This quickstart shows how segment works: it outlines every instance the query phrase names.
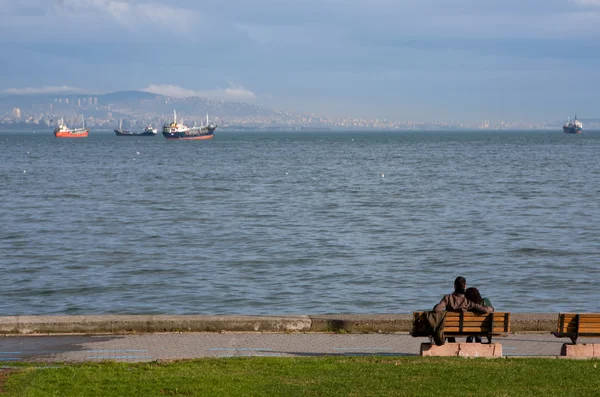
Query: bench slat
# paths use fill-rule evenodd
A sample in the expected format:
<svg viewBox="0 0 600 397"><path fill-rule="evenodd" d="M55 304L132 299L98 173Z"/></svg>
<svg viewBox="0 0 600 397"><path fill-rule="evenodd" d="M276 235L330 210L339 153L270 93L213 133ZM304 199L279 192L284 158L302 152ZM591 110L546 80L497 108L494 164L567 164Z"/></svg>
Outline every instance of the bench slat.
<svg viewBox="0 0 600 397"><path fill-rule="evenodd" d="M573 321L566 323L563 324L563 328L568 327L577 327L577 324L584 325L590 327L592 327L596 325L600 325L600 321L581 320L581 321L578 322L574 320Z"/></svg>
<svg viewBox="0 0 600 397"><path fill-rule="evenodd" d="M485 331L490 329L492 327L487 326L483 327L479 326L467 325L463 325L462 327L458 325L445 325L443 330L454 329L463 329L467 328L474 329L479 329L485 332ZM505 327L497 324L496 323L492 329L495 330L505 330Z"/></svg>
<svg viewBox="0 0 600 397"><path fill-rule="evenodd" d="M564 325L575 325L579 323L582 324L600 324L600 319L596 319L582 318L583 319L579 319L579 321L574 319L570 321L564 321Z"/></svg>
<svg viewBox="0 0 600 397"><path fill-rule="evenodd" d="M458 312L447 312L446 317L461 317L461 313L464 318L475 317L473 318L479 317L484 318L490 315L491 314L498 315L502 316L506 314L510 314L510 312L502 312L484 313L466 312L462 313ZM425 312L414 312L417 313L427 313Z"/></svg>
<svg viewBox="0 0 600 397"><path fill-rule="evenodd" d="M578 331L579 334L588 333L596 333L600 335L600 327L580 327Z"/></svg>
<svg viewBox="0 0 600 397"><path fill-rule="evenodd" d="M600 313L560 313L561 316L565 316L567 317L574 318L575 316L586 317L600 317Z"/></svg>
<svg viewBox="0 0 600 397"><path fill-rule="evenodd" d="M592 319L600 320L600 314L587 313L577 314L566 314L562 313L558 315L565 319L565 321L572 321L577 319L577 316L579 316L579 319L584 319L589 320L587 319L594 320Z"/></svg>
<svg viewBox="0 0 600 397"><path fill-rule="evenodd" d="M580 318L578 322L580 324L600 324L600 318Z"/></svg>
<svg viewBox="0 0 600 397"><path fill-rule="evenodd" d="M453 323L464 323L483 324L488 323L492 320L490 319L483 319L485 320L477 319L466 319L462 320L457 318L446 318L445 322L450 324Z"/></svg>
<svg viewBox="0 0 600 397"><path fill-rule="evenodd" d="M481 334L489 333L489 328L473 327L462 327L462 330L457 327L444 327L444 332L447 333L453 332L474 333L483 333ZM495 328L491 331L494 332L504 332L504 328Z"/></svg>
<svg viewBox="0 0 600 397"><path fill-rule="evenodd" d="M561 328L563 329L558 329L557 332L569 332L574 333L578 331L579 329L579 332L584 332L582 331L587 330L590 332L594 332L598 330L600 330L600 324L587 325L585 324L579 324L579 326L575 325L566 327Z"/></svg>
<svg viewBox="0 0 600 397"><path fill-rule="evenodd" d="M449 335L475 335L486 336L490 334L488 331L484 332L478 332L481 330L469 330L461 332L457 330L451 331L453 330L447 331L445 329L444 334ZM431 336L431 333L426 330L422 330L418 332L414 332L410 335L417 336ZM491 332L495 336L500 335L505 335L509 333L500 330Z"/></svg>

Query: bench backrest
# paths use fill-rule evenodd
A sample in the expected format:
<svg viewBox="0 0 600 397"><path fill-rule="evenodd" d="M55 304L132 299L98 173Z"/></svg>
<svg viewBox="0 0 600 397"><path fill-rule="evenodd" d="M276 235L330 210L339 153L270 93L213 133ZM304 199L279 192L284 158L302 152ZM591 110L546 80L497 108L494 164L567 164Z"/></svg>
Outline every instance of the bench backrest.
<svg viewBox="0 0 600 397"><path fill-rule="evenodd" d="M572 313L560 313L558 317L557 333L560 334L577 336L582 337L591 336L589 337L600 336L600 313L582 313L578 314Z"/></svg>
<svg viewBox="0 0 600 397"><path fill-rule="evenodd" d="M510 313L506 312L480 313L467 312L463 313L453 312L447 312L445 318L444 333L452 335L500 335L510 333ZM429 329L426 317L426 312L413 312L413 329L411 333L414 336L425 335Z"/></svg>

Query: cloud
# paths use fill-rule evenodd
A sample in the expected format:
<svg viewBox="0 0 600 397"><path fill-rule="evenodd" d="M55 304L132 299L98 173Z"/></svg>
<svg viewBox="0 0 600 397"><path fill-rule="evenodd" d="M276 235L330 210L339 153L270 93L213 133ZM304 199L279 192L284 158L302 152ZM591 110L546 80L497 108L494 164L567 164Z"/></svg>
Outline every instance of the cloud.
<svg viewBox="0 0 600 397"><path fill-rule="evenodd" d="M82 93L86 91L82 89L77 87L62 85L64 86L48 86L36 87L12 88L8 88L0 91L0 93L7 94L21 95L32 94L42 94L65 93Z"/></svg>
<svg viewBox="0 0 600 397"><path fill-rule="evenodd" d="M22 0L18 1L10 0L0 0L0 15L12 16L21 17L38 17L46 15L48 9L40 1L30 0Z"/></svg>
<svg viewBox="0 0 600 397"><path fill-rule="evenodd" d="M423 104L447 101L458 104L463 93L466 103L498 100L495 92L548 92L535 76L544 76L555 88L576 77L580 78L581 90L598 91L600 16L600 0L399 0L205 0L6 0L0 0L0 12L6 15L0 28L0 51L11 56L0 62L0 91L5 87L38 87L18 90L40 90L58 83L100 91L142 88L148 91L176 97L202 96L218 100L267 101L266 91L273 93L272 103L279 108L306 101L304 108L320 110L325 103L354 103L401 109L405 97L419 96ZM227 83L228 79L261 90L260 95L239 84ZM541 94L536 106L542 107L546 96Z"/></svg>
<svg viewBox="0 0 600 397"><path fill-rule="evenodd" d="M170 30L175 23L176 29L172 29L173 32L179 32L183 29L189 28L201 18L201 14L195 10L182 8L151 2L124 1L118 0L61 0L56 2L56 11L60 13L71 14L94 13L100 12L108 16L125 28L132 29L142 26L148 26L143 22L154 23L153 29L169 28Z"/></svg>
<svg viewBox="0 0 600 397"><path fill-rule="evenodd" d="M229 83L230 87L223 90L219 90L210 92L208 96L213 95L223 95L228 98L236 100L252 100L256 99L256 95L252 92L240 85L236 85L230 82Z"/></svg>
<svg viewBox="0 0 600 397"><path fill-rule="evenodd" d="M169 85L152 84L141 90L148 92L161 95L178 98L183 98L187 97L200 96L198 92L180 87L175 85Z"/></svg>
<svg viewBox="0 0 600 397"><path fill-rule="evenodd" d="M579 5L588 6L593 6L600 7L600 0L571 0L571 2L572 2Z"/></svg>
<svg viewBox="0 0 600 397"><path fill-rule="evenodd" d="M176 85L152 84L141 90L148 92L177 98L192 97L196 96L222 100L247 101L251 101L256 99L256 94L242 86L229 82L229 87L224 89L219 88L214 90L202 91L203 90L198 91L184 88Z"/></svg>

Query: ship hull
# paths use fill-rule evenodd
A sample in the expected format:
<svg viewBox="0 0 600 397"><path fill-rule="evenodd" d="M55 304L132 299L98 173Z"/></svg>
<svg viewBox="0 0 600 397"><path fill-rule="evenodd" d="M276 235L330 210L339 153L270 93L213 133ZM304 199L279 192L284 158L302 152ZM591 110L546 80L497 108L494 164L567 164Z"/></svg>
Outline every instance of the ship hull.
<svg viewBox="0 0 600 397"><path fill-rule="evenodd" d="M208 130L202 131L202 130L182 132L174 131L176 132L166 131L162 132L164 137L168 140L206 140L213 139L214 135L214 129Z"/></svg>
<svg viewBox="0 0 600 397"><path fill-rule="evenodd" d="M133 132L129 131L117 130L115 129L114 131L117 137L118 136L156 136L157 134L158 133L148 132Z"/></svg>
<svg viewBox="0 0 600 397"><path fill-rule="evenodd" d="M563 126L563 132L566 134L581 134L582 132L582 128L578 127L571 127Z"/></svg>
<svg viewBox="0 0 600 397"><path fill-rule="evenodd" d="M84 138L88 136L89 132L89 130L85 129L87 130L77 131L62 131L54 132L55 137L58 138Z"/></svg>

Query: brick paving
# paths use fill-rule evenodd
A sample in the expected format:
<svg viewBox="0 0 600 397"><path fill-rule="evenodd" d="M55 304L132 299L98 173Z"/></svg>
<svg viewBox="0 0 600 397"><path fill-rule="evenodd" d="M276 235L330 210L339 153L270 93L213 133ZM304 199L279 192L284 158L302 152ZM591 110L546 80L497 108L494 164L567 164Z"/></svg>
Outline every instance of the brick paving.
<svg viewBox="0 0 600 397"><path fill-rule="evenodd" d="M428 338L414 338L406 334L333 334L311 333L162 333L155 334L79 336L75 335L40 336L6 336L0 338L0 362L3 366L11 362L40 362L49 363L68 362L72 363L105 361L142 362L165 360L191 359L205 357L238 357L245 356L278 357L349 356L368 355L397 356L415 356L419 354L420 343L427 342ZM566 339L559 339L547 333L541 334L518 334L493 340L502 344L504 357L518 356L529 357L554 357L559 356L562 344L570 341ZM586 343L600 343L600 339L582 339Z"/></svg>

